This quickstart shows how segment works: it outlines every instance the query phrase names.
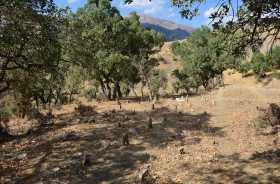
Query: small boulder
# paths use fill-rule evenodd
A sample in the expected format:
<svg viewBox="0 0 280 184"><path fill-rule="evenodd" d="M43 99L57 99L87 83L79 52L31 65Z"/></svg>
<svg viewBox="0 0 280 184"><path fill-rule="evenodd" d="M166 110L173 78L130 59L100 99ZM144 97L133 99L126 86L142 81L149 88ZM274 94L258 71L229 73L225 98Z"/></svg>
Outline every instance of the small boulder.
<svg viewBox="0 0 280 184"><path fill-rule="evenodd" d="M179 154L183 154L184 152L184 148L182 147L181 146L178 150Z"/></svg>

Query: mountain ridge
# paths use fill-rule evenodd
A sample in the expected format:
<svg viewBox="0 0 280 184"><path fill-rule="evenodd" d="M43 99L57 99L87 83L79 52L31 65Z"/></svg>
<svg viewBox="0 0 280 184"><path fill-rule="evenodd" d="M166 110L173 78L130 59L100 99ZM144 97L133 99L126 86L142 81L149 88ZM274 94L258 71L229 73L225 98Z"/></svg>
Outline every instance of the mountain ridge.
<svg viewBox="0 0 280 184"><path fill-rule="evenodd" d="M189 36L189 35L196 29L192 27L187 25L181 24L177 24L171 21L166 20L158 18L152 17L142 14L139 15L140 18L139 19L140 23L143 28L149 28L154 29L154 30L163 34L164 34L165 38L166 38L166 42L168 42L176 40L182 40ZM171 35L173 35L173 38L171 38ZM129 16L125 16L123 17L127 17Z"/></svg>
<svg viewBox="0 0 280 184"><path fill-rule="evenodd" d="M177 24L171 21L166 20L148 16L143 14L140 14L140 20L139 18L140 23L143 28L147 28L148 27L162 33L165 37L167 42L176 40L180 40L184 39L190 35L190 34L196 29L190 26L181 24ZM172 35L175 37L171 38L171 36Z"/></svg>

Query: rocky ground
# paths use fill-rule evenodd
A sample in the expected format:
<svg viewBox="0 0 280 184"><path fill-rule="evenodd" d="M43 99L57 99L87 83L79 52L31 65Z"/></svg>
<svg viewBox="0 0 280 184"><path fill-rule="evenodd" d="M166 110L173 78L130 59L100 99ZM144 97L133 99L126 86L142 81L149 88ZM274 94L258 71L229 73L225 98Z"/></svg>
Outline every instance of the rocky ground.
<svg viewBox="0 0 280 184"><path fill-rule="evenodd" d="M53 108L52 113L54 117L52 124L39 128L35 121L24 119L14 119L9 122L11 133L16 134L16 130L20 130L19 135L8 142L0 143L0 183L19 183L36 184L65 183L88 184L151 183L165 184L176 183L216 183L280 183L280 135L278 126L268 126L258 117L263 114L256 107L268 107L271 102L280 105L279 95L280 83L276 78L269 82L256 84L253 77L241 78L238 73L225 78L226 87L200 94L186 96L174 98L161 98L157 103L145 101L141 102L136 98L120 100L121 107L114 101L100 103L96 102L84 103L82 107L88 107L80 110L76 104ZM121 142L124 133L128 133L129 144L124 146ZM148 121L150 117L152 121L152 128L148 128ZM26 133L31 127L34 131L27 135Z"/></svg>

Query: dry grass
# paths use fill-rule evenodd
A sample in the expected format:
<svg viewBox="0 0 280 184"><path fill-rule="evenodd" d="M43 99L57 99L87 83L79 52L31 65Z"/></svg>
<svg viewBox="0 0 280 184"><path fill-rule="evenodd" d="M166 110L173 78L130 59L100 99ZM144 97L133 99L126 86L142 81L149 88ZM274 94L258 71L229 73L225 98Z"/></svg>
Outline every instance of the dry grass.
<svg viewBox="0 0 280 184"><path fill-rule="evenodd" d="M14 134L20 129L19 135L7 142L1 144L0 154L4 156L0 157L0 183L8 183L12 179L16 179L28 184L32 184L37 182L46 183L54 182L98 184L141 183L138 173L144 169L149 169L144 179L148 183L166 184L175 183L234 183L234 181L240 181L244 183L280 183L280 173L279 169L280 157L280 138L279 127L255 128L255 120L260 116L255 106L266 107L271 103L280 104L279 98L280 81L275 79L266 84L256 83L253 76L242 78L240 74L236 73L229 75L225 72L226 88L206 93L207 101L202 100L200 95L189 96L188 102L179 102L173 99L167 99L161 98L159 102L155 104L155 110L150 109L153 102L139 102L139 98L131 97L127 100L121 100L121 110L115 102L97 102L83 103L84 113L76 104L63 106L59 109L53 109L52 112L55 116L53 125L41 127L25 119L14 119L9 122L9 131ZM81 162L74 164L77 160L72 155L79 152L84 153L91 163L84 166ZM121 145L121 136L128 131L130 144L126 146ZM162 65L159 67L172 69L178 67L175 62L171 62L167 65ZM147 123L150 116L153 121L153 129L147 129ZM28 155L19 161L12 158L24 153ZM65 168L56 173L52 170L60 166ZM24 134L32 127L35 132L29 135ZM182 155L179 151L180 147L184 149ZM165 54L164 47L160 54ZM178 107L174 113L174 105ZM172 55L166 55L170 60ZM9 157L8 153L14 155ZM120 121L121 126L117 126Z"/></svg>

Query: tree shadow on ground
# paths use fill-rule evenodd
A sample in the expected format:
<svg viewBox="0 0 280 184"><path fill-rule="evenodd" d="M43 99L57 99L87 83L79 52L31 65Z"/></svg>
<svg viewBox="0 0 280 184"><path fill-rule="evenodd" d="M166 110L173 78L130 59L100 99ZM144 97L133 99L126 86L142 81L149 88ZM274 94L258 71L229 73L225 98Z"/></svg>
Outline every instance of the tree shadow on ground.
<svg viewBox="0 0 280 184"><path fill-rule="evenodd" d="M254 153L250 159L242 159L238 153L233 154L228 156L216 155L215 158L208 162L208 164L203 164L192 172L201 176L199 181L192 181L194 182L214 184L219 183L251 183L280 183L279 172L278 174L279 169L280 151L278 149L274 151L270 150L262 153ZM186 167L184 164L180 167Z"/></svg>
<svg viewBox="0 0 280 184"><path fill-rule="evenodd" d="M12 158L1 159L0 162L4 167L0 174L5 178L11 178L16 177L27 183L35 183L41 181L47 182L54 181L93 183L99 183L103 182L114 183L139 183L138 171L145 168L150 169L147 165L152 159L154 154L159 149L173 143L178 146L185 145L199 144L201 140L200 136L211 134L218 136L224 136L224 132L220 129L210 126L209 121L211 114L200 113L196 115L171 111L165 107L161 107L153 110L141 112L134 112L126 110L112 110L98 113L94 112L82 116L74 112L57 116L54 125L40 129L34 134L21 136L13 141L6 143L5 149L0 152L11 153L18 155L27 152L27 157L17 161ZM128 133L130 145L121 145L121 138L124 133ZM80 153L85 154L87 159L91 161L87 166L83 164L83 156L75 157L75 153ZM153 122L153 128L149 129L147 125L150 116ZM94 122L90 123L91 118L94 118Z"/></svg>

